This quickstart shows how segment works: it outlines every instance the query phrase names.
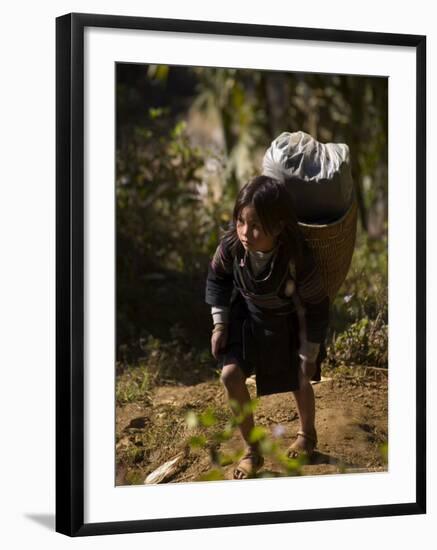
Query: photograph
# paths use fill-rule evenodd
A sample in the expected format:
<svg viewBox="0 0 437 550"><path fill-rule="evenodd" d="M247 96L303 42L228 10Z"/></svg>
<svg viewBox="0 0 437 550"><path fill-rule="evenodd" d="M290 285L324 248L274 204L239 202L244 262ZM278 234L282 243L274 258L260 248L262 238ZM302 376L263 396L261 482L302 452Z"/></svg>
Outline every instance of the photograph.
<svg viewBox="0 0 437 550"><path fill-rule="evenodd" d="M425 36L74 13L57 19L57 241L56 531L72 536L270 524L425 513L425 442Z"/></svg>
<svg viewBox="0 0 437 550"><path fill-rule="evenodd" d="M437 187L427 182L428 161L437 145L437 128L428 122L436 91L437 27L425 0L404 11L393 1L368 0L363 10L346 0L266 3L133 2L9 2L4 13L2 111L3 143L3 284L3 396L3 547L57 550L86 548L110 550L133 544L166 550L266 549L275 544L361 550L377 547L409 548L435 537L437 476L428 475L437 433L431 420L436 416L437 351L432 344L437 271L432 236L437 230Z"/></svg>
<svg viewBox="0 0 437 550"><path fill-rule="evenodd" d="M379 76L116 62L115 69L116 148L115 215L116 247L115 482L116 486L256 479L280 477L383 473L389 470L388 392L389 388L388 319L388 77Z"/></svg>

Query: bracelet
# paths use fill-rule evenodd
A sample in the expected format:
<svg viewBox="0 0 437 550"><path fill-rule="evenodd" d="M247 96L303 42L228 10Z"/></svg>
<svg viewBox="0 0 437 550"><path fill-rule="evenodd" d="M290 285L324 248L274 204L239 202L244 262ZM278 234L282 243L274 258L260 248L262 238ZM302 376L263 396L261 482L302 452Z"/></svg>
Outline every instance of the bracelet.
<svg viewBox="0 0 437 550"><path fill-rule="evenodd" d="M217 332L224 332L226 329L227 331L227 324L225 323L216 323L213 328L212 333L213 334Z"/></svg>

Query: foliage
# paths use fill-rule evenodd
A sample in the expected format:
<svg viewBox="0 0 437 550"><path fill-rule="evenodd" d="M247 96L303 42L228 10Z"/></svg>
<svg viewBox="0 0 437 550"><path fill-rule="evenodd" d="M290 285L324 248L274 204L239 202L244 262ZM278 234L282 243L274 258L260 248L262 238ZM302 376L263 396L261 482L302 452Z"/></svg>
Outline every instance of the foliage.
<svg viewBox="0 0 437 550"><path fill-rule="evenodd" d="M382 459L384 463L384 464L388 464L388 442L384 442L380 447L380 451Z"/></svg>
<svg viewBox="0 0 437 550"><path fill-rule="evenodd" d="M380 316L375 320L370 320L367 316L354 323L344 332L339 335L333 344L329 347L327 361L332 365L366 365L382 367L386 367L388 362L388 328Z"/></svg>
<svg viewBox="0 0 437 550"><path fill-rule="evenodd" d="M125 372L123 378L118 378L116 386L116 400L117 404L120 404L147 400L148 396L148 391L150 387L150 377L148 369L144 365L136 368L128 367Z"/></svg>
<svg viewBox="0 0 437 550"><path fill-rule="evenodd" d="M344 364L367 365L383 367L388 367L388 301L387 288L388 282L387 239L383 238L375 240L368 237L362 230L359 234L350 269L347 278L333 304L331 327L332 333L327 360L329 364L337 366Z"/></svg>
<svg viewBox="0 0 437 550"><path fill-rule="evenodd" d="M231 405L235 415L224 424L215 415L213 410L209 409L199 414L192 410L187 412L185 420L189 430L194 433L188 438L187 444L193 452L207 452L210 456L212 467L200 477L198 481L224 480L224 468L231 464L236 464L244 455L244 448L236 451L223 451L221 447L233 437L239 426L249 414L253 414L258 404L258 399L252 399L242 407L235 401L231 399ZM258 472L252 477L260 477L302 475L302 466L309 462L304 454L295 459L288 458L278 440L279 434L276 439L269 436L267 430L260 426L255 426L251 431L249 438L251 444L257 443L262 454L269 457L280 468L280 473L274 473L263 471Z"/></svg>
<svg viewBox="0 0 437 550"><path fill-rule="evenodd" d="M384 319L387 323L387 316L388 254L388 245L386 236L377 239L371 238L363 231L359 230L350 268L346 279L342 286L334 303L335 317L339 319L343 318L350 322L367 315L374 319L382 310Z"/></svg>
<svg viewBox="0 0 437 550"><path fill-rule="evenodd" d="M198 229L205 221L205 215L199 207L200 198L196 188L200 181L198 171L202 164L202 157L199 150L190 146L185 131L185 123L181 120L166 134L160 134L159 114L150 114L148 129L136 129L133 139L126 143L118 158L117 211L117 239L120 247L119 268L121 277L138 276L138 272L132 273L135 264L134 259L148 266L148 272L157 267L180 270L188 270L200 267L199 260L201 253L205 252L204 233ZM201 216L195 214L201 212Z"/></svg>
<svg viewBox="0 0 437 550"><path fill-rule="evenodd" d="M214 191L208 184L209 179L220 169L219 159L214 164L214 157L207 152L191 146L184 121L180 121L170 128L164 110L150 110L146 128L136 128L127 140L122 140L117 157L117 301L118 346L131 339L139 336L140 313L138 306L140 302L147 304L149 297L146 292L151 282L164 278L166 272L177 272L188 276L202 272L217 241L220 225L225 218L223 206L214 195ZM211 165L217 167L213 171Z"/></svg>
<svg viewBox="0 0 437 550"><path fill-rule="evenodd" d="M139 350L134 352L127 346L121 346L120 360L117 364L118 375L116 388L117 402L131 402L137 400L147 400L148 392L156 386L166 383L184 383L189 385L204 379L213 377L214 373L212 369L214 363L209 350L192 347L174 333L174 337L169 341L164 341L149 334L138 341ZM131 365L130 360L132 354L138 356L137 361Z"/></svg>
<svg viewBox="0 0 437 550"><path fill-rule="evenodd" d="M262 71L227 68L185 67L117 64L117 164L116 168L117 232L117 358L123 357L123 349L140 340L146 330L154 335L158 329L156 307L164 308L163 317L169 313L165 305L176 292L179 299L172 304L175 317L183 318L187 308L204 308L201 284L209 260L218 242L220 229L228 222L236 193L249 177L260 172L262 157L271 140L281 132L303 130L322 141L346 142L351 150L352 173L360 206L359 234L350 272L333 306L329 358L338 364L347 361L358 362L368 353L365 360L380 365L386 364L387 306L387 80L383 78ZM179 291L181 279L171 286L169 273L187 277L183 290L195 280L195 305L191 295ZM190 325L191 339L207 325L200 321L198 328ZM136 392L133 385L124 389L126 400ZM139 347L135 362L143 353Z"/></svg>
<svg viewBox="0 0 437 550"><path fill-rule="evenodd" d="M192 69L198 80L196 88L196 94L190 111L199 111L207 119L216 119L223 135L223 150L226 161L224 177L224 182L236 195L243 182L256 174L256 168L252 155L255 147L268 142L268 135L266 131L266 113L263 107L263 95L256 92L263 77L261 73L245 71L231 68L202 68L196 67Z"/></svg>

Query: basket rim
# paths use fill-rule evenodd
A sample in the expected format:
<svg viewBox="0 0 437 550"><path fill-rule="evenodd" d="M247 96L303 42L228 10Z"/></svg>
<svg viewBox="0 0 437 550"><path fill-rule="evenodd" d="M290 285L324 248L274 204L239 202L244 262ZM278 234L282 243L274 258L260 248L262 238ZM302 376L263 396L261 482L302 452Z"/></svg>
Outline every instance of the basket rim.
<svg viewBox="0 0 437 550"><path fill-rule="evenodd" d="M355 197L348 209L342 217L330 223L324 224L310 224L298 221L299 226L303 227L316 229L317 228L321 229L326 228L331 228L344 222L355 208L357 207L357 202Z"/></svg>

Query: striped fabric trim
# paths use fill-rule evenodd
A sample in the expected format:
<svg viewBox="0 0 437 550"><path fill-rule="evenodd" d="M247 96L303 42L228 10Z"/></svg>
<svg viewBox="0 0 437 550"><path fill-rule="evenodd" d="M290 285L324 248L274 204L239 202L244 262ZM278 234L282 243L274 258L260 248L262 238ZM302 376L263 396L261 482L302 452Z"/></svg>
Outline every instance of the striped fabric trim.
<svg viewBox="0 0 437 550"><path fill-rule="evenodd" d="M243 297L248 299L254 304L260 307L268 309L278 309L290 304L290 299L284 299L280 297L273 293L270 294L258 295L253 294L243 290L241 290Z"/></svg>
<svg viewBox="0 0 437 550"><path fill-rule="evenodd" d="M217 248L211 261L211 266L214 272L224 272L230 274L233 270L233 259L226 254L222 241Z"/></svg>
<svg viewBox="0 0 437 550"><path fill-rule="evenodd" d="M297 281L297 287L298 293L304 302L313 303L319 303L327 296L327 292L317 267L313 266L312 270L304 276L305 277Z"/></svg>

